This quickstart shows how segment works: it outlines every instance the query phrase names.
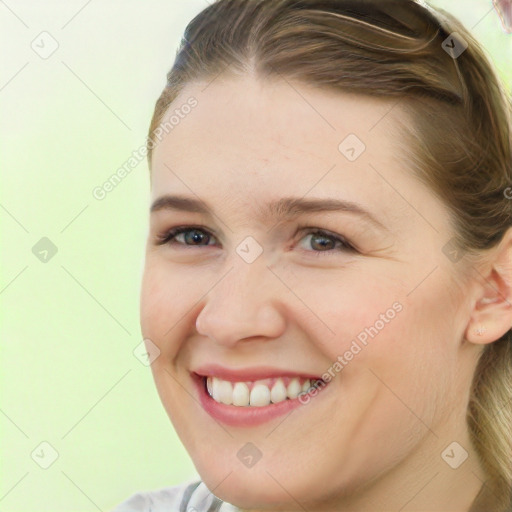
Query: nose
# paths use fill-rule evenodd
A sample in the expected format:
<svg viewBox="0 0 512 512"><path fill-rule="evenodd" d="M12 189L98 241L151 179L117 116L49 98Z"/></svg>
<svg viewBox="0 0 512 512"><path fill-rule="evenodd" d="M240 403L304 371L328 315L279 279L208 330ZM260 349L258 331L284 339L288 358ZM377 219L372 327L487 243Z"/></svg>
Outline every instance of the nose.
<svg viewBox="0 0 512 512"><path fill-rule="evenodd" d="M281 336L286 326L283 308L280 308L280 300L285 292L283 285L279 286L280 281L266 265L262 257L249 265L244 260L236 261L225 277L210 290L206 298L206 303L199 313L196 319L196 328L199 334L206 336L218 343L227 346L235 346L239 341L251 338L276 338Z"/></svg>

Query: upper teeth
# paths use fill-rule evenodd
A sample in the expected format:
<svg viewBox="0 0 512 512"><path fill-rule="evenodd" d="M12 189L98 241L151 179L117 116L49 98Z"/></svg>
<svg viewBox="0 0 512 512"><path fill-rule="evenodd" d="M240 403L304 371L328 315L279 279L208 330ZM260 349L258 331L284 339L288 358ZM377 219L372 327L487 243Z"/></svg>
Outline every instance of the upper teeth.
<svg viewBox="0 0 512 512"><path fill-rule="evenodd" d="M285 378L270 379L260 380L252 382L235 382L227 381L214 377L206 377L207 389L210 396L216 401L227 405L244 406L267 406L271 403L276 403L281 402L287 399L295 399L302 391L306 392L312 387L310 379L283 377ZM287 386L284 381L288 381Z"/></svg>

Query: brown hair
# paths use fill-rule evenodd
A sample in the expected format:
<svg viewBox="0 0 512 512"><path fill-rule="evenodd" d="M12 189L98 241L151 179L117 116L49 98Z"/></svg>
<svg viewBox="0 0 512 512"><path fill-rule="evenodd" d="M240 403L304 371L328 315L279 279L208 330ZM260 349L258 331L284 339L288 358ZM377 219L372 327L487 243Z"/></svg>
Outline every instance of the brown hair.
<svg viewBox="0 0 512 512"><path fill-rule="evenodd" d="M453 243L468 256L478 256L499 243L512 223L512 201L505 192L512 184L512 103L493 66L477 42L458 20L442 9L434 10L423 2L411 0L217 0L193 19L187 27L174 64L167 76L167 83L156 104L148 139L148 160L151 168L151 151L156 143L155 132L169 106L188 83L215 79L219 75L240 75L252 73L261 78L286 77L319 87L384 97L395 97L410 113L412 125L403 128L404 147L408 152L408 164L417 177L430 187L449 209L455 235ZM510 504L512 483L512 333L511 329L500 339L484 348L474 376L467 418L474 446L489 477L488 486L496 496L500 509Z"/></svg>

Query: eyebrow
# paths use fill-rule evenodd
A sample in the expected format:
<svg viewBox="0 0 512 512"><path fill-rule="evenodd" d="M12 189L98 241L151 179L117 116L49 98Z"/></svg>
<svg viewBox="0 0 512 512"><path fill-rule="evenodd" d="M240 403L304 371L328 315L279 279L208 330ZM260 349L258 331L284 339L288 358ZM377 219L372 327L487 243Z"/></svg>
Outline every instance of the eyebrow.
<svg viewBox="0 0 512 512"><path fill-rule="evenodd" d="M298 197L286 197L278 200L266 203L263 207L259 207L260 216L266 220L288 220L307 213L330 212L347 212L356 214L370 222L381 229L388 230L375 216L358 204L350 201L331 198L324 198L306 199ZM206 215L211 217L211 209L209 205L203 201L196 199L183 196L169 195L163 195L155 200L150 208L150 212L152 213L164 210L179 211L184 211Z"/></svg>

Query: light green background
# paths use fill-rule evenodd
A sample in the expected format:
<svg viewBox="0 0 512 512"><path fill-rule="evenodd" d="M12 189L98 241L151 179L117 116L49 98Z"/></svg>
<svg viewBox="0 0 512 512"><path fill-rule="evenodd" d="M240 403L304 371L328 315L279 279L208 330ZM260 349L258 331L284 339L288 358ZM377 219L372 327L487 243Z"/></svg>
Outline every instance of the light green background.
<svg viewBox="0 0 512 512"><path fill-rule="evenodd" d="M0 74L1 129L0 133L2 181L0 207L2 237L0 289L2 312L1 353L2 396L0 409L1 460L0 511L107 511L134 492L175 485L196 475L193 464L178 439L156 393L150 371L132 353L140 341L138 304L149 199L148 169L144 159L102 201L93 198L92 189L103 184L143 144L154 105L164 83L186 24L208 4L206 0L129 1L107 0L46 2L6 0L0 3L0 32L3 59ZM505 34L490 0L440 0L432 3L457 14L482 42L508 84L512 84L512 35ZM42 469L30 455L45 440L60 454L48 469ZM32 248L42 237L48 237L59 251L45 264L32 253ZM41 58L31 47L32 41L49 50L51 42L37 37L45 30L58 42L59 47L49 58ZM38 449L33 458L45 461L50 451Z"/></svg>

